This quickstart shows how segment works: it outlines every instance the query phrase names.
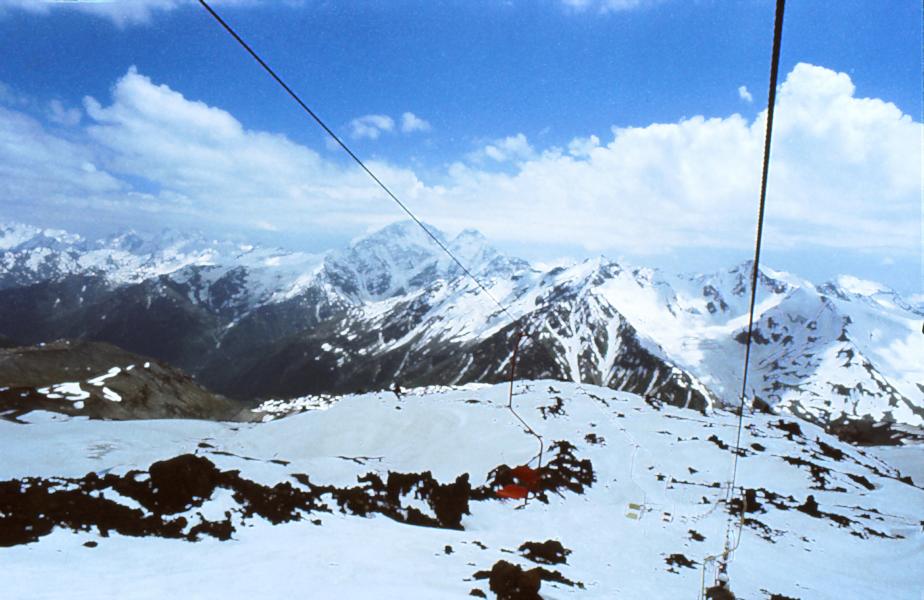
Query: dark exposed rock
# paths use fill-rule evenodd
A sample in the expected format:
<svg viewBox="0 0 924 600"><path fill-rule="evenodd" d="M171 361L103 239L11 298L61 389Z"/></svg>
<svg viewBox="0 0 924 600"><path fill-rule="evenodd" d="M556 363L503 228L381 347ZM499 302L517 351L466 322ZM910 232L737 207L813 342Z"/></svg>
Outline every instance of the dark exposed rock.
<svg viewBox="0 0 924 600"><path fill-rule="evenodd" d="M802 432L800 427L797 423L790 421L785 421L781 419L775 422L770 422L769 425L775 428L787 432L786 438L790 440L794 440L794 436L802 437Z"/></svg>
<svg viewBox="0 0 924 600"><path fill-rule="evenodd" d="M736 598L734 594L726 587L722 585L716 585L710 587L705 590L705 597L709 600L735 600Z"/></svg>
<svg viewBox="0 0 924 600"><path fill-rule="evenodd" d="M333 510L322 497L330 497L341 511L362 516L378 512L401 522L444 528L461 529L461 515L467 514L470 489L467 475L462 475L452 484L438 484L429 473L417 474L390 473L386 484L373 473L360 478L361 485L353 487L313 486L304 475L297 478L308 490L298 488L286 481L270 487L245 479L236 471L220 471L207 458L188 454L152 464L147 475L135 470L122 476L89 474L79 479L50 479L30 478L0 482L0 546L10 546L35 541L56 526L85 531L95 526L104 536L110 529L129 536L153 536L194 540L204 535L227 541L233 533L230 511L222 521L208 521L200 515L198 523L190 523L187 518L170 516L201 505L220 487L230 490L239 506L233 510L245 519L260 516L275 524L301 519L303 514L315 511L328 512ZM402 499L411 491L431 508L433 516L405 505ZM106 497L107 489L134 500L143 508L130 508Z"/></svg>
<svg viewBox="0 0 924 600"><path fill-rule="evenodd" d="M586 435L584 439L588 443L592 445L605 445L605 440L603 437L596 434L592 432Z"/></svg>
<svg viewBox="0 0 924 600"><path fill-rule="evenodd" d="M808 461L800 457L784 456L781 458L786 462L794 466L807 467L815 483L812 489L836 491L847 491L841 487L832 488L827 487L828 483L828 477L832 471L829 468L811 461Z"/></svg>
<svg viewBox="0 0 924 600"><path fill-rule="evenodd" d="M746 513L760 513L765 512L757 497L757 490L749 488L743 490L743 496L732 498L729 503L728 508L730 514L736 515L740 515L742 510Z"/></svg>
<svg viewBox="0 0 924 600"><path fill-rule="evenodd" d="M895 430L889 422L878 423L868 419L849 419L843 417L826 423L827 432L836 436L842 441L858 446L883 445L902 445L902 434Z"/></svg>
<svg viewBox="0 0 924 600"><path fill-rule="evenodd" d="M524 542L518 549L524 557L534 562L542 564L563 564L567 563L567 556L572 552L563 546L559 541L553 540L549 540L545 542Z"/></svg>
<svg viewBox="0 0 924 600"><path fill-rule="evenodd" d="M541 586L542 576L538 567L525 572L520 566L502 560L494 564L490 571L479 571L474 574L475 579L487 579L489 583L489 589L496 594L497 600L542 600L538 593Z"/></svg>
<svg viewBox="0 0 924 600"><path fill-rule="evenodd" d="M806 500L803 504L797 507L797 510L814 517L819 518L823 515L818 511L818 505L813 495L809 495Z"/></svg>
<svg viewBox="0 0 924 600"><path fill-rule="evenodd" d="M830 520L841 527L847 527L855 522L850 519L839 514L823 512L819 508L819 506L813 495L809 495L804 503L795 509L815 518L826 519Z"/></svg>
<svg viewBox="0 0 924 600"><path fill-rule="evenodd" d="M0 482L0 547L33 542L57 527L87 531L94 527L104 536L111 530L127 536L152 536L196 540L206 535L225 541L233 536L232 513L244 521L258 516L274 524L296 521L313 512L339 511L360 516L379 513L402 523L448 529L462 529L462 516L469 514L469 501L497 500L495 491L511 470L503 465L491 472L488 485L472 489L468 474L461 474L453 483L441 484L429 473L388 473L384 480L374 472L359 477L356 486L344 487L316 485L304 474L292 475L298 486L286 481L267 486L242 477L238 471L221 471L205 456L186 454L152 464L147 472L131 471L121 476L90 473L80 479L28 478ZM554 458L544 466L536 497L547 502L546 492L581 492L595 481L591 462L574 457L574 446L560 441L553 445ZM229 490L236 504L221 521L210 521L202 516L174 516L200 507L219 488ZM534 553L537 560L563 558L569 551L550 541L544 545L526 546L524 552ZM141 508L132 508L106 496L107 491L134 500ZM416 502L407 502L412 495Z"/></svg>
<svg viewBox="0 0 924 600"><path fill-rule="evenodd" d="M684 554L674 553L665 558L665 562L670 566L669 571L673 572L677 572L675 567L682 567L694 569L698 563L689 559Z"/></svg>
<svg viewBox="0 0 924 600"><path fill-rule="evenodd" d="M196 541L203 535L207 535L221 541L225 541L230 540L234 531L234 528L230 518L231 514L229 511L225 513L225 519L220 521L209 521L199 514L200 522L191 527L187 535L188 541Z"/></svg>
<svg viewBox="0 0 924 600"><path fill-rule="evenodd" d="M496 594L497 600L541 600L539 593L542 581L546 581L558 583L572 587L585 588L582 583L573 581L563 576L560 572L538 567L528 570L500 559L489 571L479 571L474 574L474 578L480 580L487 579L489 583L489 589Z"/></svg>
<svg viewBox="0 0 924 600"><path fill-rule="evenodd" d="M242 405L207 390L183 372L143 356L130 353L105 343L62 340L40 346L0 349L0 412L8 412L7 417L20 415L36 410L44 410L99 419L193 418L225 420L246 414ZM51 389L43 393L38 391L65 382L77 382L88 395L79 405ZM109 372L114 367L121 369L118 373L95 384L90 381ZM110 401L103 392L106 387L119 396L120 402Z"/></svg>
<svg viewBox="0 0 924 600"><path fill-rule="evenodd" d="M719 438L713 433L707 440L713 443L721 449L724 450L731 450L731 452L740 456L746 456L748 451L744 448L733 448Z"/></svg>
<svg viewBox="0 0 924 600"><path fill-rule="evenodd" d="M760 345L766 345L771 343L771 340L765 337L758 328L754 328L751 333L751 339L752 343ZM736 335L734 340L743 345L747 343L748 334L747 330L743 330Z"/></svg>
<svg viewBox="0 0 924 600"><path fill-rule="evenodd" d="M845 455L843 451L827 444L820 439L816 439L816 443L824 455L836 461L842 461Z"/></svg>
<svg viewBox="0 0 924 600"><path fill-rule="evenodd" d="M852 474L853 473L847 473L847 476L855 482L867 489L871 491L877 487L869 481L865 476Z"/></svg>
<svg viewBox="0 0 924 600"><path fill-rule="evenodd" d="M706 440L713 443L721 449L726 450L730 449L730 446L717 437L714 433Z"/></svg>
<svg viewBox="0 0 924 600"><path fill-rule="evenodd" d="M549 451L556 455L539 470L539 480L532 490L536 498L543 502L548 502L547 491L561 494L563 489L578 494L583 494L586 487L590 487L596 480L591 461L587 459L578 459L574 454L575 446L566 441L558 441L553 444ZM490 471L486 485L472 491L472 499L479 500L495 497L497 490L505 486L517 483L513 473L514 468L507 465L501 465Z"/></svg>
<svg viewBox="0 0 924 600"><path fill-rule="evenodd" d="M756 396L752 401L751 405L754 410L761 413L770 415L775 414L772 406L765 400Z"/></svg>
<svg viewBox="0 0 924 600"><path fill-rule="evenodd" d="M543 419L546 419L550 416L564 416L567 414L564 410L564 401L559 395L554 398L555 402L553 405L547 406L539 407Z"/></svg>

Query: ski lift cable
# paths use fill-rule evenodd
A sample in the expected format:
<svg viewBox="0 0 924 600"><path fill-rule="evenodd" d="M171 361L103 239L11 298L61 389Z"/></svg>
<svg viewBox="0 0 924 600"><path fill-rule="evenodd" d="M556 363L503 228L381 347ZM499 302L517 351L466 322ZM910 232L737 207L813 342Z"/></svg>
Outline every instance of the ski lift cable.
<svg viewBox="0 0 924 600"><path fill-rule="evenodd" d="M751 349L759 267L768 179L773 122L775 106L785 4L785 0L777 0L775 10L774 33L772 50L765 135L754 256L752 267L748 325L741 391L739 404L736 440L733 455L732 475L727 492L729 501L735 487L737 474L744 414L750 353ZM701 598L705 591L705 571L707 562L720 561L720 569L724 569L731 555L740 544L747 506L747 496L742 494L738 510L737 535L732 536L733 521L729 520L723 551L720 555L708 557L703 561L703 580L701 590Z"/></svg>
<svg viewBox="0 0 924 600"><path fill-rule="evenodd" d="M749 363L752 340L760 257L763 233L767 184L770 160L771 140L775 105L785 0L777 0L776 5L774 33L768 99L768 104L764 145L759 203L754 255L752 267L748 325L742 383L739 408L737 432L732 477L732 486L736 480L738 459L743 421L744 407L747 389Z"/></svg>
<svg viewBox="0 0 924 600"><path fill-rule="evenodd" d="M424 232L500 310L505 315L515 324L516 320L507 307L498 300L487 288L437 236L432 233L414 213L347 145L260 56L205 0L198 0L202 6L234 39L283 89L348 155ZM513 405L513 389L515 374L516 357L524 332L520 326L516 328L513 355L510 372L510 388L507 408L526 429L528 433L537 439L539 445L538 464L541 469L544 447L543 439L517 412Z"/></svg>
<svg viewBox="0 0 924 600"><path fill-rule="evenodd" d="M511 359L509 387L508 401L507 408L525 428L527 432L537 440L539 447L537 470L541 470L542 466L544 449L544 441L541 435L536 432L518 413L513 404L515 371L517 362L517 357L521 341L525 334L523 329L518 329L515 334L514 347Z"/></svg>
<svg viewBox="0 0 924 600"><path fill-rule="evenodd" d="M330 137L339 147L343 149L356 164L386 193L388 197L402 209L425 233L477 286L511 320L516 321L509 311L454 254L437 236L433 234L413 212L349 147L299 96L221 16L205 0L198 1L207 11L237 42Z"/></svg>

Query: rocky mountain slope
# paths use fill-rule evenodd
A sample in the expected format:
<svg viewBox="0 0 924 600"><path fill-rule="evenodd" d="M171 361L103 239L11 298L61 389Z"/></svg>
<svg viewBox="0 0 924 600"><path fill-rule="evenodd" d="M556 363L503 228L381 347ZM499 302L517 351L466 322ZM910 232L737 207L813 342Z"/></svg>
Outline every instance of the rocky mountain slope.
<svg viewBox="0 0 924 600"><path fill-rule="evenodd" d="M205 421L96 421L31 411L17 423L0 420L0 568L5 575L4 598L194 597L441 598L693 598L715 579L716 565L708 557L721 552L730 523L734 539L742 522L740 542L729 564L730 586L740 599L917 598L924 581L920 565L924 471L901 472L881 458L878 449L853 447L792 416L756 414L747 418L737 479L744 492L725 500L738 417L720 409L709 417L608 388L547 380L517 383L514 396L518 410L545 440L545 454L527 503L501 495L525 462L536 468L536 443L507 410L507 385L408 390L401 398L388 392L265 405L258 412L266 422L228 423ZM908 464L921 466L921 446L904 446Z"/></svg>
<svg viewBox="0 0 924 600"><path fill-rule="evenodd" d="M92 419L143 419L188 418L221 419L246 418L248 413L240 404L210 392L176 369L152 359L132 354L105 343L80 341L59 341L35 347L0 348L0 418L14 420L30 411L41 410L67 415L88 417Z"/></svg>
<svg viewBox="0 0 924 600"><path fill-rule="evenodd" d="M479 233L467 230L452 240L433 230L456 252L515 319L503 313L412 223L398 223L321 257L168 233L151 239L129 234L93 242L68 234L11 224L0 231L0 334L27 345L66 337L103 341L183 367L207 387L237 399L282 398L314 393L341 393L401 386L501 381L507 377L517 331L524 332L516 376L585 382L644 395L695 409L738 402L750 269L747 263L719 273L687 276L625 266L601 257L545 272L497 252ZM847 418L924 425L924 367L911 357L924 355L923 309L884 287L847 277L820 285L762 268L750 394L769 405L821 422Z"/></svg>

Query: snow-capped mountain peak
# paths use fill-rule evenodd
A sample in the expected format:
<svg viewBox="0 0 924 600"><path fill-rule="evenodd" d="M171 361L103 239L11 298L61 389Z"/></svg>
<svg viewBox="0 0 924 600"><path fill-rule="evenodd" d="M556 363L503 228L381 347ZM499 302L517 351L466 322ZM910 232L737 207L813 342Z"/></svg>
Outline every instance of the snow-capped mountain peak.
<svg viewBox="0 0 924 600"><path fill-rule="evenodd" d="M357 302L377 301L419 290L441 279L449 279L464 275L460 267L413 221L405 221L390 225L370 235L353 242L348 249L330 252L325 260L324 272L328 281L348 297ZM424 225L443 246L449 249L470 272L477 276L508 275L518 269L528 268L528 264L517 259L509 259L490 246L482 234L473 230L465 230L451 240L440 230L430 225Z"/></svg>
<svg viewBox="0 0 924 600"><path fill-rule="evenodd" d="M25 344L71 336L106 341L177 364L225 394L240 397L344 391L402 383L428 384L500 381L507 376L515 331L527 331L518 368L519 376L555 378L603 385L701 409L738 401L746 335L752 262L706 275L677 275L597 257L542 272L493 248L481 234L469 229L452 238L432 227L428 229L459 258L491 294L486 296L416 223L402 221L353 242L349 247L319 256L171 232L149 237L132 232L90 244L75 236L17 225L0 228L0 291L6 299L0 318L0 333ZM924 372L908 357L924 355L919 310L885 287L847 277L818 287L793 275L762 267L759 275L750 382L753 398L820 422L865 418L924 424Z"/></svg>
<svg viewBox="0 0 924 600"><path fill-rule="evenodd" d="M0 225L0 250L8 250L16 247L28 240L33 238L41 231L39 228L24 224L14 222Z"/></svg>
<svg viewBox="0 0 924 600"><path fill-rule="evenodd" d="M870 296L882 292L890 292L891 290L882 284L848 275L842 275L836 278L836 284L843 290L851 294L866 296Z"/></svg>
<svg viewBox="0 0 924 600"><path fill-rule="evenodd" d="M0 227L0 250L25 249L43 248L57 250L65 249L69 247L82 244L84 240L81 236L63 230L38 228L33 226L19 223L11 223Z"/></svg>

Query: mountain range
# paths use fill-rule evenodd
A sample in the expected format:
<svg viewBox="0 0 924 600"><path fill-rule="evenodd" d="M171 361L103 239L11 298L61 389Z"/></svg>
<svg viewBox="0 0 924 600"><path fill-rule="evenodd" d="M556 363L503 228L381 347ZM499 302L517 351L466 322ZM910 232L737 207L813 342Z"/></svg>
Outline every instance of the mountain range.
<svg viewBox="0 0 924 600"><path fill-rule="evenodd" d="M467 230L452 238L431 227L430 231L455 253L504 309L495 303L412 222L400 222L352 242L348 247L316 255L218 240L172 231L149 237L132 232L97 240L16 223L0 226L0 335L8 339L3 345L34 345L64 338L104 342L181 368L209 389L241 401L439 384L494 383L508 379L516 338L522 333L514 377L582 382L638 394L651 400L701 410L738 403L746 333L751 262L710 274L675 274L623 264L601 257L547 270L497 251L479 232ZM748 395L759 409L790 412L822 424L854 420L924 425L924 337L919 333L924 307L879 284L848 276L819 284L761 266Z"/></svg>

